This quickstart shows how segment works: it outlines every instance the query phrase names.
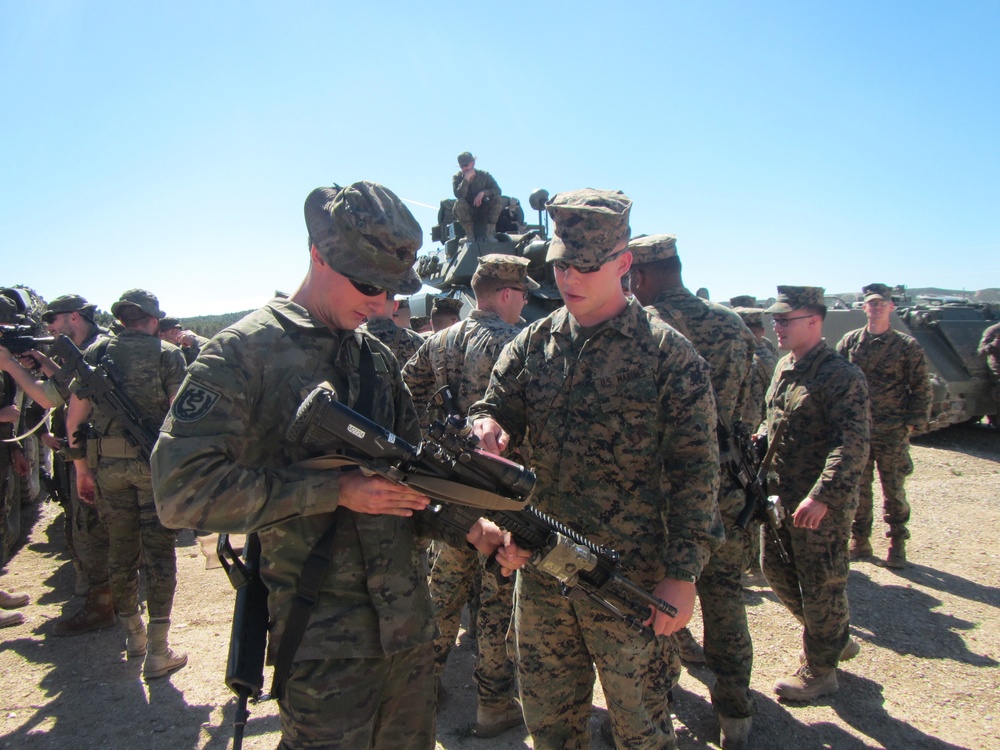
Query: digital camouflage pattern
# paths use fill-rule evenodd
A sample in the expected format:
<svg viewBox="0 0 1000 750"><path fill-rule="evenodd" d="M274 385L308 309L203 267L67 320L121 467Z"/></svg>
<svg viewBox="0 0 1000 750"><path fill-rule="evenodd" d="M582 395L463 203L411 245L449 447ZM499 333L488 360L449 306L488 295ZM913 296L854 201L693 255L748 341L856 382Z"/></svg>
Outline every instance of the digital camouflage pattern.
<svg viewBox="0 0 1000 750"><path fill-rule="evenodd" d="M176 586L176 532L163 526L158 519L154 502L149 464L142 458L126 456L99 448L102 452L94 472L97 508L108 534L108 571L113 600L119 616L127 617L139 611L139 570L142 566L149 618L169 618ZM85 360L93 366L103 364L119 388L132 400L144 420L155 429L160 425L184 377L184 359L177 347L139 331L126 330L115 339L99 339L84 351ZM90 418L92 433L89 441L100 446L106 437L121 443L126 431L109 410L93 402ZM77 383L74 391L78 397L84 395L86 384Z"/></svg>
<svg viewBox="0 0 1000 750"><path fill-rule="evenodd" d="M708 367L680 333L653 317L633 299L622 313L598 326L588 337L564 307L532 324L503 349L484 398L470 408L470 418L490 416L499 422L538 477L531 503L542 511L569 523L591 540L620 551L622 574L649 592L665 577L695 581L723 536L716 501L719 479L716 413ZM652 653L662 654L663 645L646 641L590 602L563 599L558 582L523 570L518 576L517 621L518 677L526 722L537 748L584 746L593 679L592 659L597 665L619 742L630 748L667 747L669 719L659 692L660 711L642 704L640 684L647 676Z"/></svg>
<svg viewBox="0 0 1000 750"><path fill-rule="evenodd" d="M979 355L986 358L988 366L994 377L1000 380L1000 322L989 327L983 332L977 351Z"/></svg>
<svg viewBox="0 0 1000 750"><path fill-rule="evenodd" d="M471 230L474 223L483 223L489 225L495 225L502 211L501 190L498 184L491 174L483 170L476 169L476 174L471 181L464 180L461 170L453 176L453 192L456 198L453 210L455 216L466 231L467 235L471 237ZM476 207L471 204L480 191L485 193L480 206Z"/></svg>
<svg viewBox="0 0 1000 750"><path fill-rule="evenodd" d="M756 344L751 374L747 390L747 395L742 407L740 419L752 433L766 420L766 393L771 381L778 359L770 347L766 345L767 339L763 339L760 343Z"/></svg>
<svg viewBox="0 0 1000 750"><path fill-rule="evenodd" d="M860 539L869 539L873 525L873 481L876 464L883 493L883 521L889 526L887 537L905 539L910 537L906 527L910 516L910 507L905 495L905 478L914 471L909 449L909 432L911 427L918 431L926 430L933 396L926 356L920 344L912 337L892 329L875 336L865 328L846 333L836 349L864 372L868 385L872 422L870 451L860 483L858 508L852 531L853 536ZM874 290L869 296L882 296L880 290Z"/></svg>
<svg viewBox="0 0 1000 750"><path fill-rule="evenodd" d="M372 317L360 328L382 342L394 355L400 367L407 362L424 342L423 336L410 329L401 328L391 318L381 317Z"/></svg>
<svg viewBox="0 0 1000 750"><path fill-rule="evenodd" d="M753 658L753 650L742 596L741 575L744 569L743 532L734 526L745 502L743 490L727 472L722 472L718 503L726 534L725 541L714 551L697 584L704 626L704 650L707 663L717 678L711 692L713 705L718 713L727 717L740 718L752 716L754 702L749 689ZM718 412L723 422L732 425L739 417L740 404L746 401L756 343L755 338L737 313L723 306L698 297L682 286L663 290L647 309L681 332L708 363Z"/></svg>
<svg viewBox="0 0 1000 750"><path fill-rule="evenodd" d="M788 517L779 532L792 561L784 565L770 536L764 537L762 569L774 593L804 627L803 642L809 668L819 676L836 667L849 635L849 609L847 593L848 560L847 544L857 500L857 486L867 457L870 434L870 414L866 382L860 370L822 341L797 362L792 353L779 360L768 393L767 433L773 435L779 420L787 424L773 458L769 482L770 493L778 495ZM789 517L806 497L826 504L828 511L817 530L793 527Z"/></svg>
<svg viewBox="0 0 1000 750"><path fill-rule="evenodd" d="M629 237L629 219L632 200L620 191L595 190L589 188L555 194L546 204L546 210L554 223L553 234L546 256L547 262L563 259L579 268L595 269L608 260L617 246Z"/></svg>
<svg viewBox="0 0 1000 750"><path fill-rule="evenodd" d="M430 587L437 614L440 635L435 642L436 673L441 674L458 633L461 613L471 587L477 578L481 585L480 604L477 616L479 656L474 674L481 706L497 706L509 703L514 686L513 665L508 657L505 641L511 618L513 587L511 583L498 584L494 575L485 570L485 561L479 553L467 548L443 546L436 557L431 572ZM507 323L494 312L474 308L466 319L429 337L403 369L403 378L410 390L425 430L433 419L449 416L429 413L427 407L434 393L441 387L449 385L458 408L463 416L469 406L484 395L490 380L490 373L504 345L518 333L519 327Z"/></svg>

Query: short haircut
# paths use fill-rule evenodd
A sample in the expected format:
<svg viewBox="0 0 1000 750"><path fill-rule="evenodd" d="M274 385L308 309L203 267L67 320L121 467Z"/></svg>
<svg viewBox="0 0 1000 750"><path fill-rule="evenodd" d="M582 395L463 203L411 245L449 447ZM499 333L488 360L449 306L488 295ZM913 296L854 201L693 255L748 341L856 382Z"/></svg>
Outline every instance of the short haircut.
<svg viewBox="0 0 1000 750"><path fill-rule="evenodd" d="M120 306L117 318L126 328L133 329L141 325L144 320L152 317L137 306L129 304Z"/></svg>
<svg viewBox="0 0 1000 750"><path fill-rule="evenodd" d="M477 299L495 294L505 288L514 288L510 281L498 279L494 277L481 275L477 270L472 279L471 284L474 293Z"/></svg>
<svg viewBox="0 0 1000 750"><path fill-rule="evenodd" d="M827 313L827 305L814 305L810 304L802 307L801 309L811 314L817 315L821 317L824 321Z"/></svg>

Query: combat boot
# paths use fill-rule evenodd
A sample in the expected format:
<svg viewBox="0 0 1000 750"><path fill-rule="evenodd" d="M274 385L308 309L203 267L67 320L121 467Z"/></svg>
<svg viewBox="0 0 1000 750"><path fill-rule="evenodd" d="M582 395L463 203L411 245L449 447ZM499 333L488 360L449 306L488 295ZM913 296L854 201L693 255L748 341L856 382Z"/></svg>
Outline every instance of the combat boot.
<svg viewBox="0 0 1000 750"><path fill-rule="evenodd" d="M0 628L15 626L21 624L25 621L24 615L19 612L2 612L0 615Z"/></svg>
<svg viewBox="0 0 1000 750"><path fill-rule="evenodd" d="M907 567L906 554L906 543L904 538L900 537L894 537L890 539L890 544L885 562L885 566L893 569L903 569Z"/></svg>
<svg viewBox="0 0 1000 750"><path fill-rule="evenodd" d="M789 700L806 702L814 700L819 697L836 692L839 687L835 668L822 675L815 675L808 665L802 665L791 677L780 679L774 684L774 692L780 697Z"/></svg>
<svg viewBox="0 0 1000 750"><path fill-rule="evenodd" d="M138 612L128 616L119 616L119 620L126 632L126 652L127 658L136 658L146 655L147 649L147 638L146 629L140 614Z"/></svg>
<svg viewBox="0 0 1000 750"><path fill-rule="evenodd" d="M850 635L848 641L840 655L839 662L843 662L848 661L854 658L860 653L861 645L859 641ZM804 650L800 650L799 655L799 661L803 666L806 662L807 658Z"/></svg>
<svg viewBox="0 0 1000 750"><path fill-rule="evenodd" d="M143 676L147 681L165 676L185 666L188 660L187 654L181 653L175 653L168 647L167 638L170 624L169 620L151 620L148 629L149 648L143 667Z"/></svg>
<svg viewBox="0 0 1000 750"><path fill-rule="evenodd" d="M727 717L718 714L720 729L720 743L723 750L745 750L752 726L752 717Z"/></svg>
<svg viewBox="0 0 1000 750"><path fill-rule="evenodd" d="M703 648L698 643L691 633L689 629L685 627L678 631L674 635L675 641L678 647L680 657L683 662L695 664L704 664L706 660Z"/></svg>
<svg viewBox="0 0 1000 750"><path fill-rule="evenodd" d="M853 561L865 559L873 556L873 549L869 538L852 537L849 548L849 559Z"/></svg>
<svg viewBox="0 0 1000 750"><path fill-rule="evenodd" d="M13 609L25 606L29 603L30 599L29 595L25 593L9 593L0 589L0 609Z"/></svg>
<svg viewBox="0 0 1000 750"><path fill-rule="evenodd" d="M91 588L87 593L87 598L83 607L70 617L61 619L56 622L52 632L56 636L74 636L94 631L114 627L116 620L110 586Z"/></svg>
<svg viewBox="0 0 1000 750"><path fill-rule="evenodd" d="M490 738L495 737L514 727L523 726L523 718L520 705L513 699L507 703L495 706L484 706L480 704L477 709L476 723L472 729L472 734L479 738Z"/></svg>

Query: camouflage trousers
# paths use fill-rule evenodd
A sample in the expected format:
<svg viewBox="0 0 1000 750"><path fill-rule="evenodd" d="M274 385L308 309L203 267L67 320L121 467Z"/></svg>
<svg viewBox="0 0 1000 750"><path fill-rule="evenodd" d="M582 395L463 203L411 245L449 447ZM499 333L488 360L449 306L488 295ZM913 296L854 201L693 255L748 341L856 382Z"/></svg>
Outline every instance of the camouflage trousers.
<svg viewBox="0 0 1000 750"><path fill-rule="evenodd" d="M278 750L296 750L338 748L366 750L433 750L436 743L436 724L433 647L428 643L387 657L373 658L312 660L296 662L287 681L285 696L279 703L282 738Z"/></svg>
<svg viewBox="0 0 1000 750"><path fill-rule="evenodd" d="M107 527L109 542L109 577L114 603L120 615L127 616L138 611L139 568L141 563L145 581L149 618L170 618L176 584L176 531L163 527L156 513L151 486L149 465L141 459L102 458L95 472L98 510Z"/></svg>
<svg viewBox="0 0 1000 750"><path fill-rule="evenodd" d="M69 507L64 506L64 525L67 547L74 562L78 564L91 588L107 587L109 580L109 540L107 528L100 516L97 506L81 502L76 488L75 469L72 463L59 461L53 465L53 473L60 471L68 472L69 478L68 484L70 496Z"/></svg>
<svg viewBox="0 0 1000 750"><path fill-rule="evenodd" d="M852 535L856 538L867 539L871 536L874 520L873 484L875 468L877 467L883 496L883 521L889 525L887 537L910 538L906 526L910 517L910 506L906 500L905 479L914 471L909 449L908 429L903 428L884 432L873 433L867 462L859 486L859 501L852 527Z"/></svg>
<svg viewBox="0 0 1000 750"><path fill-rule="evenodd" d="M697 583L697 592L701 606L704 629L704 651L707 665L716 677L716 683L711 689L712 703L718 714L732 718L745 718L754 714L754 701L749 688L753 661L753 650L742 592L741 575L744 569L744 534L734 526L743 504L743 493L728 476L724 476L719 505L726 528L727 539L713 553Z"/></svg>
<svg viewBox="0 0 1000 750"><path fill-rule="evenodd" d="M646 639L588 600L570 600L562 596L558 584L527 568L517 573L514 614L517 671L523 714L536 750L585 750L591 746L588 724L592 702L595 664L601 681L618 747L633 750L661 750L675 747L675 739L666 702L666 690L679 672L676 650L664 638Z"/></svg>
<svg viewBox="0 0 1000 750"><path fill-rule="evenodd" d="M787 518L778 531L790 559L789 565L781 562L775 542L769 534L763 537L762 571L774 593L804 627L803 644L808 664L815 674L824 674L836 668L842 651L848 642L850 617L847 590L849 566L848 545L851 523L856 507L856 497L838 510L830 509L817 530L792 527L791 512L795 509L786 505Z"/></svg>
<svg viewBox="0 0 1000 750"><path fill-rule="evenodd" d="M438 626L441 634L434 642L436 673L441 674L458 633L462 608L476 579L481 582L479 607L476 615L478 655L474 678L477 685L479 706L505 706L514 694L514 665L507 652L506 639L511 619L513 604L513 584L510 580L500 584L492 573L485 571L485 558L474 550L435 543L437 554L430 576L430 593L436 609Z"/></svg>
<svg viewBox="0 0 1000 750"><path fill-rule="evenodd" d="M474 207L467 201L463 199L457 199L453 208L453 212L456 218L465 230L468 236L472 236L472 229L474 224L483 224L488 226L495 226L502 211L502 200L498 199L485 201L480 207Z"/></svg>

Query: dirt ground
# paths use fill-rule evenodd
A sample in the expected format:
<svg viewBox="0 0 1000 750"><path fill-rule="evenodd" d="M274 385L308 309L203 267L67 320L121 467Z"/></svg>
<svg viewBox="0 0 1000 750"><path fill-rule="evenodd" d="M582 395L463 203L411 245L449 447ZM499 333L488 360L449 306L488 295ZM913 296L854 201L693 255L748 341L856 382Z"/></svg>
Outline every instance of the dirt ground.
<svg viewBox="0 0 1000 750"><path fill-rule="evenodd" d="M744 592L756 653L753 682L758 710L751 747L757 749L953 748L1000 749L1000 565L996 542L1000 520L1000 434L979 425L952 429L919 439L913 450L916 470L908 485L914 512L907 570L893 571L870 562L854 563L849 584L854 634L863 643L860 655L839 671L840 691L812 705L781 704L772 698L771 685L796 668L800 628L764 586ZM191 656L189 665L171 677L144 684L139 663L125 661L122 635L116 628L73 638L52 637L52 621L81 603L71 597L74 575L65 553L58 506L42 504L29 539L0 577L0 589L26 591L32 596L24 625L0 630L0 748L84 748L137 747L175 750L230 747L235 699L223 684L233 593L221 570L208 570L191 533L178 540L179 581L171 643ZM525 732L511 731L493 740L477 740L468 733L474 717L473 650L464 632L445 675L450 698L439 714L439 750L531 748ZM718 747L718 734L708 697L709 671L685 668L673 708L680 749ZM275 702L253 705L244 748L274 748L279 732ZM606 747L596 731L605 706L598 689L593 712L594 748ZM875 539L876 554L885 555L886 539ZM697 614L692 629L701 634Z"/></svg>

